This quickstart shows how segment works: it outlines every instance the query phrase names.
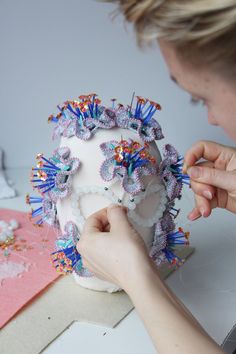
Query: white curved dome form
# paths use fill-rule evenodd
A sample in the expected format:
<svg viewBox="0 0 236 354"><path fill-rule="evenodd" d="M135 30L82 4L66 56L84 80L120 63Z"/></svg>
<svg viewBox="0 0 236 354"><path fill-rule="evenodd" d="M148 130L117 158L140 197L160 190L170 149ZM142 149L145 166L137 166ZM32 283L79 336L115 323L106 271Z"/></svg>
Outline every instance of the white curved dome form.
<svg viewBox="0 0 236 354"><path fill-rule="evenodd" d="M57 201L57 213L60 225L62 231L68 221L74 222L77 226L80 232L82 232L84 221L88 216L112 203L123 205L130 207L128 214L130 221L142 237L148 249L150 249L152 245L154 234L154 223L161 218L166 207L167 200L165 188L158 175L143 177L143 182L145 187L145 191L141 191L133 199L123 188L119 180L115 178L114 180L107 182L102 179L100 173L100 168L105 158L100 148L100 144L113 140L119 141L131 139L143 145L143 143L139 136L130 130L118 128L114 128L107 130L99 130L92 138L86 142L74 136L69 138L62 137L60 146L69 148L71 152L71 157L76 157L80 159L81 165L77 173L73 177L71 196ZM118 290L119 288L113 284L108 283L94 277L82 277L76 274L75 279L80 285L90 289L113 292ZM161 160L160 154L155 142L152 142L149 149L150 153L156 160L158 165Z"/></svg>

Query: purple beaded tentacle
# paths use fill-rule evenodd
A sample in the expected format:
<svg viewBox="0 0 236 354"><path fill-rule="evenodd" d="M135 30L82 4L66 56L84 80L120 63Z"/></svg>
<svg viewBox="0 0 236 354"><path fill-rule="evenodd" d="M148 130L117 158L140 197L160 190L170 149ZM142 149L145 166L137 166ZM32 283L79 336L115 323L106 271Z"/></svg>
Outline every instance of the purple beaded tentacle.
<svg viewBox="0 0 236 354"><path fill-rule="evenodd" d="M85 141L89 139L95 134L98 129L110 129L116 126L124 129L128 129L137 133L144 142L150 142L155 140L159 140L163 138L162 130L158 122L153 117L157 110L161 110L161 106L159 104L147 99L137 96L136 107L126 106L119 104L115 105L115 99L111 99L113 103L111 108L107 108L101 105L101 100L97 98L97 94L91 94L87 95L81 95L78 100L71 101L67 101L62 105L58 105L59 113L56 115L51 115L47 120L55 124L53 132L53 139L57 138L61 136L68 137L75 136Z"/></svg>
<svg viewBox="0 0 236 354"><path fill-rule="evenodd" d="M189 184L189 177L182 172L183 161L183 157L180 156L175 148L172 145L168 144L164 146L163 155L163 159L160 165L160 175L163 181L166 186L167 193L169 200L173 200L176 198L180 198L182 190L183 184Z"/></svg>
<svg viewBox="0 0 236 354"><path fill-rule="evenodd" d="M178 228L175 232L175 224L173 220L173 216L168 212L166 212L161 220L156 224L155 231L154 242L149 254L156 264L159 265L163 263L169 263L173 265L178 266L182 264L184 260L177 256L175 252L176 246L185 246L190 244L188 240L189 236L189 232L184 232L182 228Z"/></svg>
<svg viewBox="0 0 236 354"><path fill-rule="evenodd" d="M109 181L116 177L121 183L125 191L132 195L139 193L144 187L142 180L142 176L155 175L157 172L157 166L156 161L153 156L150 155L148 145L143 146L139 143L130 139L126 140L106 142L100 145L100 147L103 153L107 158L102 164L100 170L100 174L103 180Z"/></svg>
<svg viewBox="0 0 236 354"><path fill-rule="evenodd" d="M145 142L149 142L162 139L164 137L162 133L161 127L158 123L153 117L156 111L161 109L160 105L152 101L137 96L137 101L135 109L130 106L125 107L120 104L116 110L116 125L121 128L128 129L137 133L141 139Z"/></svg>
<svg viewBox="0 0 236 354"><path fill-rule="evenodd" d="M173 265L178 265L182 264L184 260L179 258L175 253L175 249L177 245L189 245L188 241L189 233L184 232L180 227L176 232L175 227L174 219L178 216L180 209L176 209L174 206L176 198L180 199L182 190L183 184L189 184L189 176L182 174L183 159L172 145L168 144L164 146L163 155L163 159L159 167L159 173L166 187L167 194L169 201L162 219L155 225L155 233L153 245L150 251L150 255L157 265L167 262Z"/></svg>
<svg viewBox="0 0 236 354"><path fill-rule="evenodd" d="M119 142L115 140L110 140L112 141L105 142L101 144L100 145L100 149L101 149L103 154L108 158L112 158L114 154L114 150L119 144Z"/></svg>
<svg viewBox="0 0 236 354"><path fill-rule="evenodd" d="M59 223L57 217L57 212L55 203L50 199L47 195L43 197L34 196L30 196L28 193L26 196L26 203L30 205L32 208L30 215L30 217L33 222L35 226L41 226L45 223L49 224L49 225L54 227L59 228ZM33 206L35 207L33 210Z"/></svg>
<svg viewBox="0 0 236 354"><path fill-rule="evenodd" d="M51 260L53 265L59 273L64 274L72 273L74 270L79 276L90 277L94 275L83 267L81 255L78 252L76 246L80 236L77 226L71 221L66 223L64 229L64 233L57 238L56 243L56 251L51 254Z"/></svg>
<svg viewBox="0 0 236 354"><path fill-rule="evenodd" d="M80 166L80 162L78 158L70 158L70 149L66 147L62 147L55 150L52 157L48 159L43 156L43 154L38 154L37 157L38 162L37 167L32 169L33 172L31 180L34 188L38 189L42 196L48 194L51 200L56 203L57 199L63 199L71 193L72 177L77 171Z"/></svg>
<svg viewBox="0 0 236 354"><path fill-rule="evenodd" d="M107 181L111 181L115 176L115 169L114 162L112 158L107 158L102 164L100 168L100 175L103 180L109 182Z"/></svg>
<svg viewBox="0 0 236 354"><path fill-rule="evenodd" d="M95 134L98 129L111 129L116 125L115 120L116 115L114 110L105 107L101 105L101 100L97 98L97 94L91 93L93 94L79 96L78 100L67 101L62 105L57 107L60 112L56 116L52 115L47 120L56 124L53 133L53 139L61 136L68 137L75 136L85 141L91 138Z"/></svg>
<svg viewBox="0 0 236 354"><path fill-rule="evenodd" d="M61 172L56 175L55 182L55 188L50 191L50 198L56 202L58 199L62 199L71 194L72 182L72 177L78 170L80 166L80 162L78 158L70 158L70 149L67 147L63 147L56 149L53 154L53 156L56 161L62 162L57 164L62 168Z"/></svg>
<svg viewBox="0 0 236 354"><path fill-rule="evenodd" d="M36 188L41 195L40 197L26 196L26 201L29 205L38 204L37 208L31 210L31 217L36 226L42 226L45 222L52 226L59 227L57 216L56 203L58 199L62 199L66 197L71 193L72 183L72 176L76 173L80 166L80 162L78 158L70 158L70 149L67 147L62 147L57 149L53 152L53 156L48 159L42 154L37 154L37 166L32 169L31 181L35 190Z"/></svg>

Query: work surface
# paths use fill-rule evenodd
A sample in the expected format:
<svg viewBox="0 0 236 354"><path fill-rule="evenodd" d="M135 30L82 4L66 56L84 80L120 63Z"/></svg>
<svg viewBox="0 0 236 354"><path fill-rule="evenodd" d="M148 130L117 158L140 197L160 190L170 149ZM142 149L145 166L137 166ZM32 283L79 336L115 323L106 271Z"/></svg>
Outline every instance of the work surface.
<svg viewBox="0 0 236 354"><path fill-rule="evenodd" d="M207 331L217 342L221 343L236 321L236 245L236 219L235 215L219 210L215 211L209 219L202 219L190 224L184 217L192 206L191 192L186 190L180 203L182 210L178 225L191 230L191 245L197 249L184 265L168 278L167 283L174 292L189 309ZM86 354L141 354L145 353L150 354L156 353L150 339L137 314L134 309L115 329L106 328L84 323L74 323L42 353L47 354L62 354L66 353L75 354L79 353ZM31 192L27 177L30 171L25 169L17 170L8 170L8 175L14 182L19 195L15 198L0 201L0 207L27 211L28 208L24 201L26 192Z"/></svg>

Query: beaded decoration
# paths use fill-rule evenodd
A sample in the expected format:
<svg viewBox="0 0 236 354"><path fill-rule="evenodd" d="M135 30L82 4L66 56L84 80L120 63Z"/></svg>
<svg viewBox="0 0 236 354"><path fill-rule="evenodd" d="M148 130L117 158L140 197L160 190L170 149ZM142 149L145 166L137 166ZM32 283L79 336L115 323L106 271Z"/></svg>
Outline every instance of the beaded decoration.
<svg viewBox="0 0 236 354"><path fill-rule="evenodd" d="M42 154L38 154L36 158L38 160L37 167L32 167L31 181L35 190L36 188L41 195L41 197L26 195L26 203L32 206L34 203L39 205L34 209L32 208L30 216L34 221L34 226L41 226L45 223L55 227L60 227L57 218L56 203L58 199L62 199L70 195L72 186L72 177L78 170L80 166L80 162L78 158L70 158L70 149L66 147L62 147L55 150L52 157L48 159Z"/></svg>
<svg viewBox="0 0 236 354"><path fill-rule="evenodd" d="M67 101L62 105L58 105L59 113L55 116L53 115L49 116L48 121L53 122L57 124L54 130L53 135L53 139L62 136L67 137L76 136L80 139L85 140L85 141L91 138L98 128L109 129L115 127L115 121L114 119L115 115L113 111L101 105L101 101L96 94L92 93L93 94L79 96L79 100Z"/></svg>
<svg viewBox="0 0 236 354"><path fill-rule="evenodd" d="M121 128L128 129L137 133L141 139L145 142L149 142L162 139L165 136L163 136L161 128L159 124L153 117L157 110L161 110L161 106L157 103L148 99L137 96L137 100L135 108L132 108L132 106L134 95L130 106L125 107L122 105L118 105L116 112L116 125Z"/></svg>
<svg viewBox="0 0 236 354"><path fill-rule="evenodd" d="M87 270L83 266L81 257L76 248L76 245L79 240L79 232L77 226L72 222L70 221L65 224L64 230L64 234L58 237L56 244L57 251L53 252L51 255L51 261L53 265L59 273L64 274L71 273L74 271L79 275L88 277L93 275Z"/></svg>
<svg viewBox="0 0 236 354"><path fill-rule="evenodd" d="M35 220L34 221L34 225L37 226L41 226L45 223L49 224L49 225L57 227L59 226L57 218L57 214L56 205L49 197L49 196L45 195L42 197L34 196L30 196L28 193L26 196L26 203L30 205L32 207L33 204L36 204L41 205L36 207L36 209L32 208L30 217Z"/></svg>
<svg viewBox="0 0 236 354"><path fill-rule="evenodd" d="M183 164L183 157L179 155L176 149L172 145L168 144L164 146L163 153L163 159L160 164L160 175L166 187L168 197L170 201L174 200L176 198L180 198L183 185L184 184L190 185L190 180L189 175L183 174L182 170Z"/></svg>
<svg viewBox="0 0 236 354"><path fill-rule="evenodd" d="M122 186L127 193L134 195L140 192L144 187L142 180L142 176L155 175L157 172L157 166L156 159L150 155L147 143L143 146L138 142L128 139L129 140L111 141L101 144L100 147L103 153L107 158L102 164L100 171L101 178L105 181L110 181L115 178L118 178L121 182Z"/></svg>
<svg viewBox="0 0 236 354"><path fill-rule="evenodd" d="M62 199L69 195L71 191L72 177L77 171L80 167L80 163L78 158L70 158L70 149L66 147L62 147L55 150L51 158L47 159L42 154L38 154L36 158L38 160L37 167L32 168L32 175L31 181L33 184L33 188L38 190L42 196L47 193L51 200L55 202L59 199Z"/></svg>
<svg viewBox="0 0 236 354"><path fill-rule="evenodd" d="M184 232L182 228L178 228L178 230L174 232L175 228L175 224L173 220L173 216L167 211L159 222L155 225L155 233L153 245L151 249L149 254L150 256L158 266L163 263L167 262L175 266L179 266L183 264L184 260L177 256L175 253L176 246L184 246L182 245L189 246L189 232Z"/></svg>
<svg viewBox="0 0 236 354"><path fill-rule="evenodd" d="M150 255L157 265L168 262L175 266L182 264L183 260L175 255L175 249L177 245L188 245L189 233L184 232L181 228L177 229L174 221L180 211L174 207L176 198L180 199L182 190L184 184L189 185L190 181L188 176L182 173L183 159L172 145L168 144L164 146L163 159L158 167L156 159L150 154L148 143L162 139L163 135L161 127L154 116L162 108L158 103L139 96L133 97L130 105L118 104L114 98L110 107L105 107L95 93L79 96L77 100L69 100L58 106L59 113L48 118L48 122L54 123L53 138L64 137L69 138L74 136L85 141L89 140L101 129L124 128L136 133L142 141L142 144L132 139L118 141L112 140L99 145L106 159L101 165L100 174L104 181L119 180L123 188L130 196L120 200L110 188L97 186L85 186L77 188L71 198L71 205L76 222L82 224L86 221L79 208L79 200L84 194L93 193L104 196L112 202L126 206L128 210L128 215L135 223L144 227L154 227L155 233ZM42 226L45 222L56 227L60 227L57 218L56 201L71 196L72 180L80 166L79 158L70 158L70 148L64 147L54 151L53 156L47 159L40 153L37 157L37 167L33 168L31 181L34 188L38 190L41 197L26 195L26 201L30 206L37 205L30 213L35 225ZM65 225L64 233L60 235L56 243L56 251L52 253L51 258L53 264L59 273L66 274L74 271L81 276L93 276L90 272L83 267L81 257L76 248L80 235L77 226L70 221ZM158 195L159 201L158 206L151 217L145 218L139 214L137 206L145 199L154 194ZM163 183L150 185L145 190L143 180L144 176L152 175L158 175Z"/></svg>
<svg viewBox="0 0 236 354"><path fill-rule="evenodd" d="M112 107L107 108L101 104L101 100L94 93L86 95L82 95L78 97L78 100L68 101L61 105L58 105L59 113L56 115L50 115L48 121L56 124L53 131L53 139L63 136L68 138L74 136L86 141L94 135L98 129L110 129L114 127L118 127L131 130L137 133L144 142L149 142L163 138L162 130L158 122L153 117L157 110L161 110L161 106L157 103L153 101L137 96L136 108L132 107L134 96L133 96L131 105L125 106L121 104L115 104L116 99L112 99Z"/></svg>

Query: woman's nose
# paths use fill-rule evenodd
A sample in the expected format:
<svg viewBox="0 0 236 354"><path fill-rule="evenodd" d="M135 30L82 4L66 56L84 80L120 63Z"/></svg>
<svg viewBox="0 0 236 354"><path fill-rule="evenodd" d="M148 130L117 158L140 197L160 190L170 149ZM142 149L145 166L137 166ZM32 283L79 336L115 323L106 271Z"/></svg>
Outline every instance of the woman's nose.
<svg viewBox="0 0 236 354"><path fill-rule="evenodd" d="M218 124L216 119L214 115L208 110L208 120L209 124L216 126L220 125Z"/></svg>

